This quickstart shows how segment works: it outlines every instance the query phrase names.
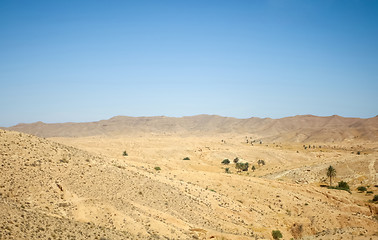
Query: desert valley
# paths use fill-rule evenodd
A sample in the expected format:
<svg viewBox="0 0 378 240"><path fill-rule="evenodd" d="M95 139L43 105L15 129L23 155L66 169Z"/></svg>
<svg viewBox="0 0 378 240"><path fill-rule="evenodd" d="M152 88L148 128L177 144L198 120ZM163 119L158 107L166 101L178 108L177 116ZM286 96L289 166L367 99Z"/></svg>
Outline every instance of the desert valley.
<svg viewBox="0 0 378 240"><path fill-rule="evenodd" d="M369 119L347 118L338 116L322 117L307 115L277 119L263 118L240 119L210 115L198 115L190 117L127 117L119 116L97 122L48 124L39 122L0 129L0 239L96 239L100 240L127 239L271 239L275 238L290 239L378 239L378 206L376 196L378 192L378 116ZM327 171L331 165L336 170L329 178Z"/></svg>

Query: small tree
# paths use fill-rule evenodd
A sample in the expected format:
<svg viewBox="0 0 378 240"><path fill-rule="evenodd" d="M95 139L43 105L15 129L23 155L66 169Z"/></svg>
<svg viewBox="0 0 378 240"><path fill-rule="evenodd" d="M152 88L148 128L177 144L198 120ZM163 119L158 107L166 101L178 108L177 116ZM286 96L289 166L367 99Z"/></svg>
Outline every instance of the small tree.
<svg viewBox="0 0 378 240"><path fill-rule="evenodd" d="M378 195L376 195L374 196L372 201L375 202L377 202L378 200Z"/></svg>
<svg viewBox="0 0 378 240"><path fill-rule="evenodd" d="M247 162L245 163L240 162L236 163L236 169L238 169L238 171L248 171L249 165L249 163Z"/></svg>
<svg viewBox="0 0 378 240"><path fill-rule="evenodd" d="M273 239L278 239L283 237L281 232L278 230L274 230L273 229L272 234Z"/></svg>
<svg viewBox="0 0 378 240"><path fill-rule="evenodd" d="M221 163L225 165L228 165L230 162L230 160L228 159L224 159Z"/></svg>
<svg viewBox="0 0 378 240"><path fill-rule="evenodd" d="M249 163L247 162L243 164L242 171L248 171L249 165Z"/></svg>
<svg viewBox="0 0 378 240"><path fill-rule="evenodd" d="M123 156L128 156L127 152L125 150L123 153Z"/></svg>
<svg viewBox="0 0 378 240"><path fill-rule="evenodd" d="M258 165L261 165L259 164L264 165L265 165L265 161L263 160L258 160Z"/></svg>
<svg viewBox="0 0 378 240"><path fill-rule="evenodd" d="M253 173L254 172L256 168L255 168L254 164L251 169L252 169Z"/></svg>
<svg viewBox="0 0 378 240"><path fill-rule="evenodd" d="M239 162L239 158L237 156L233 161L234 163L238 163Z"/></svg>
<svg viewBox="0 0 378 240"><path fill-rule="evenodd" d="M160 171L162 169L160 167L156 167L154 168L156 171Z"/></svg>
<svg viewBox="0 0 378 240"><path fill-rule="evenodd" d="M336 175L336 171L332 166L328 166L330 167L327 169L327 175L330 179L330 186L332 186L332 177L335 177Z"/></svg>
<svg viewBox="0 0 378 240"><path fill-rule="evenodd" d="M239 173L242 169L242 163L237 162L235 166L235 167L238 171Z"/></svg>
<svg viewBox="0 0 378 240"><path fill-rule="evenodd" d="M229 169L230 168L225 168L225 173L231 173Z"/></svg>
<svg viewBox="0 0 378 240"><path fill-rule="evenodd" d="M363 186L361 186L356 189L360 192L364 192L367 191L367 188Z"/></svg>
<svg viewBox="0 0 378 240"><path fill-rule="evenodd" d="M182 159L184 160L190 160L190 158L189 157L185 157L185 158Z"/></svg>

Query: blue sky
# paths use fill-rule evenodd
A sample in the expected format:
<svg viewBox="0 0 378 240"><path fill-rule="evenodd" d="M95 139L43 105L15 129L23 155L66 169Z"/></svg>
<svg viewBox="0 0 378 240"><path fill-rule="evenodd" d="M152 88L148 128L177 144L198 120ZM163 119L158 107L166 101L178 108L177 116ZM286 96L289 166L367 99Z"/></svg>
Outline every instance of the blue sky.
<svg viewBox="0 0 378 240"><path fill-rule="evenodd" d="M0 126L8 126L23 122L67 122L92 121L109 118L116 115L139 116L185 116L199 114L214 114L242 118L255 117L266 117L277 118L302 114L311 114L323 116L336 114L347 117L372 117L378 115L378 1L369 0L321 1L298 0L244 1L197 0L185 1L16 1L0 0L0 81L1 85L0 104Z"/></svg>

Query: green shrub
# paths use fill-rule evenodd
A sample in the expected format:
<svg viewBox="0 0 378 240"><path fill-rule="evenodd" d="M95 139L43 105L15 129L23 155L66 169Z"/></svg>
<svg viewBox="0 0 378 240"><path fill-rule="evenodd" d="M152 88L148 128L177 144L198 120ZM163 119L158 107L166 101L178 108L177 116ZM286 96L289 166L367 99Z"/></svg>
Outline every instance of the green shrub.
<svg viewBox="0 0 378 240"><path fill-rule="evenodd" d="M225 168L225 173L231 173L229 169L230 168Z"/></svg>
<svg viewBox="0 0 378 240"><path fill-rule="evenodd" d="M230 162L230 160L228 159L224 159L221 163L225 165L228 165Z"/></svg>
<svg viewBox="0 0 378 240"><path fill-rule="evenodd" d="M154 168L156 171L160 171L162 169L160 167L156 167Z"/></svg>
<svg viewBox="0 0 378 240"><path fill-rule="evenodd" d="M237 156L233 161L234 163L238 163L239 162L239 158Z"/></svg>
<svg viewBox="0 0 378 240"><path fill-rule="evenodd" d="M239 170L244 171L248 171L249 165L249 163L248 162L244 163L239 162L237 163L236 164L236 168Z"/></svg>
<svg viewBox="0 0 378 240"><path fill-rule="evenodd" d="M342 181L338 183L338 187L341 189L346 190L350 190L350 188L347 182Z"/></svg>
<svg viewBox="0 0 378 240"><path fill-rule="evenodd" d="M367 191L367 188L363 186L361 186L356 189L360 192L364 192Z"/></svg>
<svg viewBox="0 0 378 240"><path fill-rule="evenodd" d="M278 230L274 230L273 229L272 234L273 239L278 239L283 237L281 232Z"/></svg>
<svg viewBox="0 0 378 240"><path fill-rule="evenodd" d="M128 156L127 152L125 150L123 153L123 156Z"/></svg>
<svg viewBox="0 0 378 240"><path fill-rule="evenodd" d="M367 191L366 194L368 195L369 194L373 194L375 192L371 191Z"/></svg>
<svg viewBox="0 0 378 240"><path fill-rule="evenodd" d="M185 158L182 159L184 160L190 160L190 158L189 157L185 157Z"/></svg>
<svg viewBox="0 0 378 240"><path fill-rule="evenodd" d="M378 202L378 195L376 195L374 196L372 201L374 202Z"/></svg>
<svg viewBox="0 0 378 240"><path fill-rule="evenodd" d="M338 186L334 187L333 186L329 186L328 189L344 190L350 193L351 193L350 188L347 182L342 181L338 183Z"/></svg>

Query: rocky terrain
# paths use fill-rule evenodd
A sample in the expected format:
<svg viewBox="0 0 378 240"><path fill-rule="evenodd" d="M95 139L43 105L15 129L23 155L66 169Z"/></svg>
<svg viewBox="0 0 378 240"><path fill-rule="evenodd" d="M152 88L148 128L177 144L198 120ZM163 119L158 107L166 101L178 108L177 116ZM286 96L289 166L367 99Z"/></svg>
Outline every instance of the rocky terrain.
<svg viewBox="0 0 378 240"><path fill-rule="evenodd" d="M0 239L244 239L272 239L272 230L279 230L286 239L372 239L378 236L377 204L370 202L372 195L357 192L356 187L362 184L377 195L377 144L372 140L361 142L357 140L334 143L317 143L316 147L309 148L297 143L250 142L253 137L226 133L203 136L154 134L137 136L109 136L101 134L97 136L77 137L41 138L23 133L0 129ZM320 187L328 182L324 171L331 164L338 170L334 182L347 181L351 187L351 192ZM255 166L256 171L238 172L232 160L237 157ZM221 161L227 157L232 161L229 165L222 165ZM261 159L265 161L265 165L256 164ZM229 168L230 173L225 173L225 168Z"/></svg>

